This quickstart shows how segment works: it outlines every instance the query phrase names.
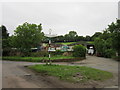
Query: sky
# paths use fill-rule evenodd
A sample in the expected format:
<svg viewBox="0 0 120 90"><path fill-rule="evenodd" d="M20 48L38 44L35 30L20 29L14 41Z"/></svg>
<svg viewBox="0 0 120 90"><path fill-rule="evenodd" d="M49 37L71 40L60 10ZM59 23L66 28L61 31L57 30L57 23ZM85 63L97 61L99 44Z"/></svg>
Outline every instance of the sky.
<svg viewBox="0 0 120 90"><path fill-rule="evenodd" d="M21 25L26 22L31 23L39 24L42 23L43 32L48 35L49 29L52 29L52 33L54 34L61 35L67 34L70 31L76 31L78 35L83 36L89 35L91 36L96 32L102 32L111 22L115 22L118 17L118 3L116 2L3 2L2 5L2 24L5 25L10 35L14 34L14 31L18 25Z"/></svg>

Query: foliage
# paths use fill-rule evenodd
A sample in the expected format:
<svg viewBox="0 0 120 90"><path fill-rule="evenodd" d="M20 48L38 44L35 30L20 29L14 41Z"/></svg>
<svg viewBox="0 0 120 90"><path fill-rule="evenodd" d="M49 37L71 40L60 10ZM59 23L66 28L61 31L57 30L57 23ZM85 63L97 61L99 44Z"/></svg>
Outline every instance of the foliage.
<svg viewBox="0 0 120 90"><path fill-rule="evenodd" d="M70 31L69 34L65 34L65 36L64 36L66 41L77 41L75 39L77 35L78 37L77 32L73 31Z"/></svg>
<svg viewBox="0 0 120 90"><path fill-rule="evenodd" d="M18 48L21 52L27 52L31 51L31 47L32 48L39 46L42 40L44 35L42 31L41 33L42 27L42 25L40 24L38 25L34 24L30 24L26 22L27 23L22 24L24 25L19 25L14 32L16 32L14 34L14 38L12 38L14 42L14 47Z"/></svg>
<svg viewBox="0 0 120 90"><path fill-rule="evenodd" d="M115 50L111 49L106 49L105 52L104 56L107 58L112 58L113 55L114 57L116 53Z"/></svg>
<svg viewBox="0 0 120 90"><path fill-rule="evenodd" d="M8 31L4 25L3 24L0 28L1 30L2 28L2 48L4 49L9 47L9 40L8 42L9 35Z"/></svg>
<svg viewBox="0 0 120 90"><path fill-rule="evenodd" d="M85 41L86 38L83 36L77 36L77 41Z"/></svg>
<svg viewBox="0 0 120 90"><path fill-rule="evenodd" d="M6 39L10 36L9 35L8 31L4 25L3 24L0 28L1 30L2 28L2 39Z"/></svg>
<svg viewBox="0 0 120 90"><path fill-rule="evenodd" d="M39 51L37 52L32 52L31 55L33 57L48 57L48 52L46 51Z"/></svg>
<svg viewBox="0 0 120 90"><path fill-rule="evenodd" d="M100 34L98 38L95 39L95 46L98 53L100 53L100 56L108 57L112 57L113 55L116 56L115 53L116 51L118 54L118 58L120 55L120 41L119 43L120 37L120 20L118 20L114 23L113 21L109 26L108 24L108 28L104 30L102 34Z"/></svg>
<svg viewBox="0 0 120 90"><path fill-rule="evenodd" d="M100 32L95 32L95 34L90 38L93 40L98 37L103 33Z"/></svg>
<svg viewBox="0 0 120 90"><path fill-rule="evenodd" d="M61 50L57 50L53 52L50 53L55 56L58 55L62 55L63 52Z"/></svg>
<svg viewBox="0 0 120 90"><path fill-rule="evenodd" d="M109 25L108 26L108 27L106 31L108 35L105 36L109 36L107 37L111 39L110 40L108 38L106 41L108 42L109 41L109 48L110 46L114 51L114 48L117 52L119 57L120 55L120 41L119 43L120 37L120 20L118 19L114 24L113 22ZM107 41L107 40L108 40L108 41Z"/></svg>
<svg viewBox="0 0 120 90"><path fill-rule="evenodd" d="M104 48L105 44L105 41L104 40L100 38L96 38L94 42L94 43L97 53L98 56L103 56L104 54L105 46Z"/></svg>
<svg viewBox="0 0 120 90"><path fill-rule="evenodd" d="M9 48L3 48L2 55L3 56L10 56L11 49Z"/></svg>
<svg viewBox="0 0 120 90"><path fill-rule="evenodd" d="M55 37L51 38L52 42L58 42L56 43L60 42L67 43L72 42L85 41L91 41L91 36L88 36L88 35L84 37L85 36L78 36L77 32L75 31L69 31L69 33L64 35L62 35ZM48 37L45 37L43 40L44 43L48 43Z"/></svg>
<svg viewBox="0 0 120 90"><path fill-rule="evenodd" d="M9 38L9 34L7 29L3 24L0 28L0 29L2 32L2 48L3 50L2 55L4 56L8 56L11 50L10 48L10 44L8 43L10 43Z"/></svg>
<svg viewBox="0 0 120 90"><path fill-rule="evenodd" d="M51 66L45 65L32 65L34 66L29 66L29 68L41 73L57 77L62 80L73 82L85 82L91 80L98 81L102 81L113 77L112 73L105 71L104 71L97 69L92 68L83 66L76 66L60 65L49 65Z"/></svg>
<svg viewBox="0 0 120 90"><path fill-rule="evenodd" d="M86 57L86 48L84 46L80 45L75 45L73 48L73 56L76 57Z"/></svg>
<svg viewBox="0 0 120 90"><path fill-rule="evenodd" d="M91 37L87 35L85 38L85 41L91 41Z"/></svg>
<svg viewBox="0 0 120 90"><path fill-rule="evenodd" d="M112 41L113 48L117 51L119 57L120 55L120 40L119 42L120 38L120 20L118 19L115 24L113 23L110 25L109 26L108 30L111 32L113 40Z"/></svg>

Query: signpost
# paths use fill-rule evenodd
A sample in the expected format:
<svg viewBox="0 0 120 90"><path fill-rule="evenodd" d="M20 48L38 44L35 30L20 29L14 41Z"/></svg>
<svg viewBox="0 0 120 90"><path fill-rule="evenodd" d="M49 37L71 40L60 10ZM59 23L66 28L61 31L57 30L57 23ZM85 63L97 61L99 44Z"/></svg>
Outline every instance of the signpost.
<svg viewBox="0 0 120 90"><path fill-rule="evenodd" d="M49 44L48 42L49 46L48 50L49 54L49 63L47 61L46 64L52 64L51 63L51 57L50 53L51 49L51 39L52 37L56 37L58 35L54 34L51 34L52 30L50 28L49 30L49 34L45 34L46 37L49 37Z"/></svg>

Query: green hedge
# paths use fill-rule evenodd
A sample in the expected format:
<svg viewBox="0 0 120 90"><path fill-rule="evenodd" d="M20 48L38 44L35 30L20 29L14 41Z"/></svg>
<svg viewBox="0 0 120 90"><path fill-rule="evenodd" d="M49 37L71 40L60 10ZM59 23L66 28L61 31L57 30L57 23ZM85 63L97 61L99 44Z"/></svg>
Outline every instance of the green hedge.
<svg viewBox="0 0 120 90"><path fill-rule="evenodd" d="M84 46L80 45L75 45L73 48L73 56L76 57L86 57L86 48Z"/></svg>

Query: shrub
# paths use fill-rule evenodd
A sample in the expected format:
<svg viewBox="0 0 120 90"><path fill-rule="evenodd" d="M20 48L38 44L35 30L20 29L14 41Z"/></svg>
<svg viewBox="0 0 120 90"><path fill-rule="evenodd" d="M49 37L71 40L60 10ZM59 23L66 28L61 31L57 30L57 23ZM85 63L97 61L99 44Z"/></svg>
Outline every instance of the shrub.
<svg viewBox="0 0 120 90"><path fill-rule="evenodd" d="M64 52L63 55L64 56L69 56L69 53L68 52Z"/></svg>
<svg viewBox="0 0 120 90"><path fill-rule="evenodd" d="M86 57L86 48L84 46L80 45L75 45L73 48L73 56L76 57Z"/></svg>
<svg viewBox="0 0 120 90"><path fill-rule="evenodd" d="M23 53L15 49L11 49L9 57L10 56L23 56Z"/></svg>
<svg viewBox="0 0 120 90"><path fill-rule="evenodd" d="M63 52L61 50L57 50L56 49L55 54L61 55Z"/></svg>
<svg viewBox="0 0 120 90"><path fill-rule="evenodd" d="M10 54L11 49L9 48L5 48L4 50L3 48L2 55L3 56L9 56Z"/></svg>
<svg viewBox="0 0 120 90"><path fill-rule="evenodd" d="M46 51L39 51L37 52L32 52L31 55L33 57L48 57L48 52Z"/></svg>
<svg viewBox="0 0 120 90"><path fill-rule="evenodd" d="M120 61L120 56L112 56L112 58L116 60L116 61Z"/></svg>
<svg viewBox="0 0 120 90"><path fill-rule="evenodd" d="M55 56L58 55L62 55L64 53L60 50L55 50L57 51L51 52L50 51L51 55Z"/></svg>
<svg viewBox="0 0 120 90"><path fill-rule="evenodd" d="M105 52L104 57L109 58L110 58L116 55L116 52L112 49L106 49Z"/></svg>

